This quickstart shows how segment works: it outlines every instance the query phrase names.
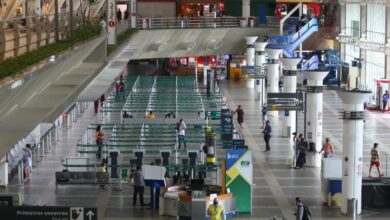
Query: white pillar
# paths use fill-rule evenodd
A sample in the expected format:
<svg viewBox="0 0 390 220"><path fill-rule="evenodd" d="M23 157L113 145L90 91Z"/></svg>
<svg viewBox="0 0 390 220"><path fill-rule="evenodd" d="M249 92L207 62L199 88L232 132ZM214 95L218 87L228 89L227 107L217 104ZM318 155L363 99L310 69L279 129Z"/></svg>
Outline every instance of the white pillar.
<svg viewBox="0 0 390 220"><path fill-rule="evenodd" d="M266 55L265 48L268 43L269 42L256 42L254 43L255 51L255 66L261 66L266 65L266 61L265 56ZM264 105L266 96L265 97L266 91L265 79L259 79L255 81L257 88L258 95L259 93L260 109Z"/></svg>
<svg viewBox="0 0 390 220"><path fill-rule="evenodd" d="M247 66L254 66L255 64L255 51L254 44L256 40L259 37L255 36L248 36L250 37L245 37L247 49L246 47L246 62ZM250 88L254 88L256 93L256 80L250 79L248 79L247 82L247 87Z"/></svg>
<svg viewBox="0 0 390 220"><path fill-rule="evenodd" d="M313 167L321 167L321 155L317 153L321 150L322 146L322 131L323 109L323 94L322 90L323 84L323 80L330 71L312 70L313 71L304 71L307 81L306 106L306 138L310 144L312 141L315 145L315 152L307 152L307 161L306 165Z"/></svg>
<svg viewBox="0 0 390 220"><path fill-rule="evenodd" d="M244 18L250 17L250 0L242 0L242 17L246 17Z"/></svg>
<svg viewBox="0 0 390 220"><path fill-rule="evenodd" d="M284 92L287 93L296 93L297 85L297 66L298 64L301 60L301 58L282 58L282 62L284 67L283 76L284 74ZM283 137L291 137L291 134L296 131L296 111L289 111L287 117L285 114L283 122L282 133ZM293 143L292 138L289 138L290 145L294 144Z"/></svg>
<svg viewBox="0 0 390 220"><path fill-rule="evenodd" d="M281 49L266 49L266 50L268 54L267 75L268 82L267 89L267 93L278 93L279 91L278 83L279 81L279 72L280 62L279 57L283 50ZM268 115L270 116L277 117L277 111L268 111Z"/></svg>
<svg viewBox="0 0 390 220"><path fill-rule="evenodd" d="M344 103L343 122L343 157L342 170L343 174L342 179L342 205L341 210L343 214L353 214L348 212L348 200L354 199L357 200L356 214L360 214L362 209L361 204L362 179L363 167L363 128L364 110L363 103L368 98L371 93L370 92L348 91L341 91L337 93Z"/></svg>
<svg viewBox="0 0 390 220"><path fill-rule="evenodd" d="M136 28L136 23L137 23L136 19L137 13L137 4L136 0L131 0L130 3L130 14L131 24L131 28Z"/></svg>
<svg viewBox="0 0 390 220"><path fill-rule="evenodd" d="M256 40L259 37L255 36L251 36L249 37L245 37L247 49L246 47L246 58L247 66L254 66L255 64L255 49L254 44Z"/></svg>

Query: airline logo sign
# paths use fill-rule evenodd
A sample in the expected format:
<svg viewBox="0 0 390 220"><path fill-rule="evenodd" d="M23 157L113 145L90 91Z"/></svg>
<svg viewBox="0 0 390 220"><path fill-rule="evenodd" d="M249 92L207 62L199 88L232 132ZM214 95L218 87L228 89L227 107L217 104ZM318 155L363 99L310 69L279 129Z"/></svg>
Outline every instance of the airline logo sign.
<svg viewBox="0 0 390 220"><path fill-rule="evenodd" d="M115 45L116 43L116 5L115 0L108 0L108 21L107 20L108 26L108 45Z"/></svg>

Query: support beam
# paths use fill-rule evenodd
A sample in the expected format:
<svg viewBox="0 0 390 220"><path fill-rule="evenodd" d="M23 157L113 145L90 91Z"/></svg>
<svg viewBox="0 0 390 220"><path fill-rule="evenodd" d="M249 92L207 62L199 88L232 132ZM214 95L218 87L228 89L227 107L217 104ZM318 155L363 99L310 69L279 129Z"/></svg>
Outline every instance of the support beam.
<svg viewBox="0 0 390 220"><path fill-rule="evenodd" d="M280 73L279 72L280 62L279 58L283 50L281 49L266 49L267 53L268 53L267 76L268 81L267 90L268 93L278 93L279 91L278 83L279 81L279 77ZM268 111L268 116L277 117L278 113L277 111Z"/></svg>
<svg viewBox="0 0 390 220"><path fill-rule="evenodd" d="M361 204L362 179L363 169L363 130L364 108L363 103L368 98L371 93L370 92L348 91L339 91L338 94L344 103L343 122L343 152L342 173L343 171L342 180L342 203L341 212L344 214L357 215L361 214L362 207ZM354 199L357 203L356 210L353 211L356 213L348 213L348 203L352 201Z"/></svg>
<svg viewBox="0 0 390 220"><path fill-rule="evenodd" d="M306 138L310 144L314 143L315 147L315 152L307 152L307 161L306 165L313 167L321 167L321 157L318 153L322 147L322 130L323 108L323 80L330 71L312 70L313 71L304 71L307 81L306 109Z"/></svg>

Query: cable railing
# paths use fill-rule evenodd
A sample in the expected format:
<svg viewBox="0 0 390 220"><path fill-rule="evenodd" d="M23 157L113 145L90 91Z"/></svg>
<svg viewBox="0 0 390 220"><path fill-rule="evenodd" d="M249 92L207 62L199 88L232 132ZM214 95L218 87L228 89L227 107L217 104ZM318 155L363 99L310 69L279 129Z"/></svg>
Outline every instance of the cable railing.
<svg viewBox="0 0 390 220"><path fill-rule="evenodd" d="M246 27L269 26L277 27L279 24L280 18L276 17L268 16L264 24L259 23L255 17L240 17L225 16L221 17L166 17L147 18L137 17L137 29L180 29L203 28L229 28Z"/></svg>

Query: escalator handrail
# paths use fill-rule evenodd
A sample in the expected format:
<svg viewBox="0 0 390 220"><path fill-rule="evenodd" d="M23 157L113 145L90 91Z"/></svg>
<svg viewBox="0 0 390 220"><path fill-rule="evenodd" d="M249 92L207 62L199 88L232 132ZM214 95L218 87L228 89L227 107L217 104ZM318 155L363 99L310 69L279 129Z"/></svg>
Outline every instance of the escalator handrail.
<svg viewBox="0 0 390 220"><path fill-rule="evenodd" d="M310 29L316 26L318 26L318 22L316 18L313 18L307 23L297 32L292 35L288 36L270 36L268 37L268 41L272 44L293 44L299 40L301 36L305 35Z"/></svg>

